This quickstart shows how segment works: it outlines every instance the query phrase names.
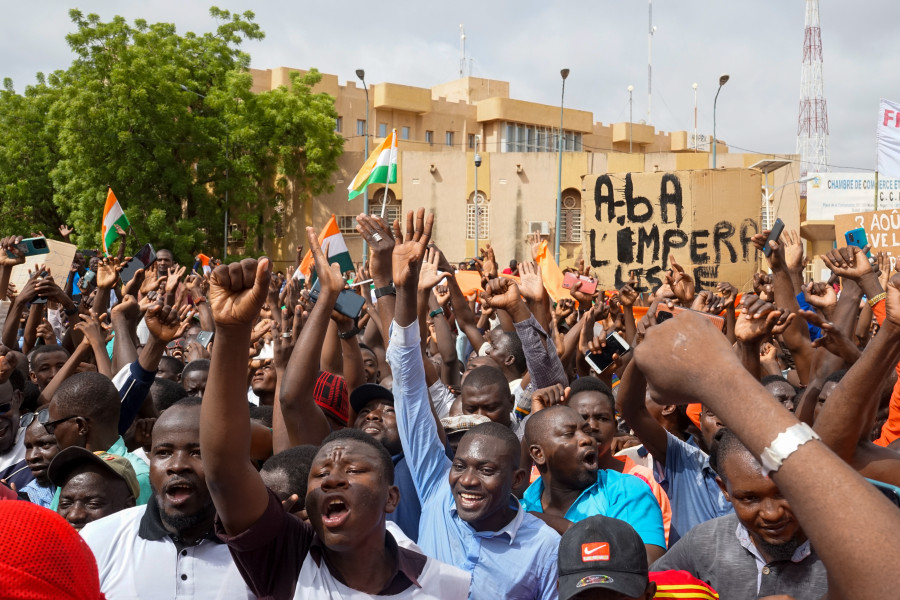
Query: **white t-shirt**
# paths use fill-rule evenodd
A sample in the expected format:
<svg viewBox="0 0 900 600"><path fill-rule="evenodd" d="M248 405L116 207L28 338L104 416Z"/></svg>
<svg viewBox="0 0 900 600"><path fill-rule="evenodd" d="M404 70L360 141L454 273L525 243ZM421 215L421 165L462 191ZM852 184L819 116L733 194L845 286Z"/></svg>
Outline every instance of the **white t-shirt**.
<svg viewBox="0 0 900 600"><path fill-rule="evenodd" d="M294 595L294 600L360 600L381 597L399 600L415 599L428 600L462 600L468 598L471 575L456 567L448 565L429 557L418 579L422 587L411 586L399 594L388 596L373 596L350 588L335 579L324 564L320 567L311 556L307 555L300 572Z"/></svg>

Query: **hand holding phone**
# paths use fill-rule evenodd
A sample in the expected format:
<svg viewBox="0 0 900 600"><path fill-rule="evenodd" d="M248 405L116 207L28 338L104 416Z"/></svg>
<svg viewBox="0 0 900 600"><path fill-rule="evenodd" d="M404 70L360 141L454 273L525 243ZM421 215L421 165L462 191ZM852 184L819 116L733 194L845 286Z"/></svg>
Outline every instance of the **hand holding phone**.
<svg viewBox="0 0 900 600"><path fill-rule="evenodd" d="M770 257L772 250L769 243L773 241L777 243L784 228L784 224L782 220L778 218L772 228L763 248L763 256Z"/></svg>
<svg viewBox="0 0 900 600"><path fill-rule="evenodd" d="M597 374L601 374L612 366L615 363L614 356L621 356L630 350L629 344L616 332L612 332L606 338L606 344L600 353L585 352L584 358L590 368Z"/></svg>

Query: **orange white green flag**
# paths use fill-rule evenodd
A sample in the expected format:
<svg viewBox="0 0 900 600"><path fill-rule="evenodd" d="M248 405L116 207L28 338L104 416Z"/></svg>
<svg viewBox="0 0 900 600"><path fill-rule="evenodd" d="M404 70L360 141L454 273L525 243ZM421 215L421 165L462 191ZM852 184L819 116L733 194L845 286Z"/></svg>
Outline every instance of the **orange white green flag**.
<svg viewBox="0 0 900 600"><path fill-rule="evenodd" d="M370 155L348 187L349 194L348 201L363 193L367 186L373 184L384 184L389 185L397 182L397 166L398 158L397 135L395 128L376 149Z"/></svg>
<svg viewBox="0 0 900 600"><path fill-rule="evenodd" d="M338 263L342 273L346 272L355 268L347 247L336 221L336 216L332 215L324 228L320 231L318 239L320 245L325 253L329 264ZM312 252L308 250L294 276L295 279L303 279L312 277L313 282L315 279L314 270L314 261Z"/></svg>
<svg viewBox="0 0 900 600"><path fill-rule="evenodd" d="M102 244L104 253L108 255L110 246L118 239L119 235L115 227L116 224L124 230L129 228L130 224L110 186L108 192L103 214L101 233Z"/></svg>

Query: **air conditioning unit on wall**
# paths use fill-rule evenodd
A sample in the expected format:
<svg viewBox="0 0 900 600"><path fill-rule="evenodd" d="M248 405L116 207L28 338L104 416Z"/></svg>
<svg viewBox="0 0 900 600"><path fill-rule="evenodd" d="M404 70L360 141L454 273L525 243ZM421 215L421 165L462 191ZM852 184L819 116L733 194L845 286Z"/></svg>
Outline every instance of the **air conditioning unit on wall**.
<svg viewBox="0 0 900 600"><path fill-rule="evenodd" d="M541 235L550 235L549 226L549 222L545 221L529 221L529 233L537 233Z"/></svg>

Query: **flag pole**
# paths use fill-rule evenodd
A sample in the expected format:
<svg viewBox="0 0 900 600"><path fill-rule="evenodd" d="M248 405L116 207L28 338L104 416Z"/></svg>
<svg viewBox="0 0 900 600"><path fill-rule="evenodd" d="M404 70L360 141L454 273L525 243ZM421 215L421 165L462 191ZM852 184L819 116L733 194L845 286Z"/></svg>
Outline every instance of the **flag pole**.
<svg viewBox="0 0 900 600"><path fill-rule="evenodd" d="M389 153L388 168L388 173L386 178L385 187L381 202L381 209L380 216L383 220L384 217L388 196L392 166L395 164L394 159L395 155L397 155L397 143L396 128L392 128L392 141Z"/></svg>

